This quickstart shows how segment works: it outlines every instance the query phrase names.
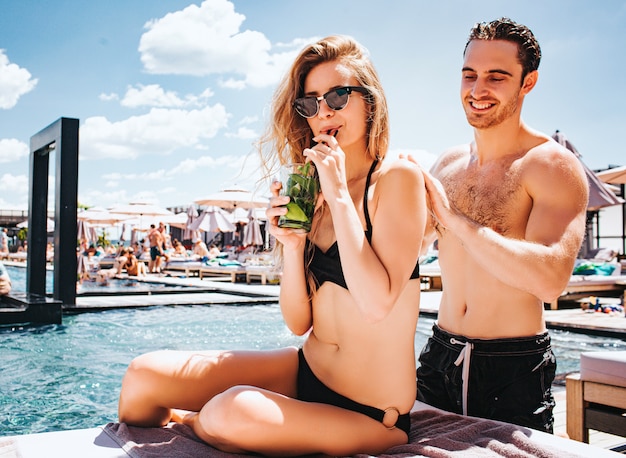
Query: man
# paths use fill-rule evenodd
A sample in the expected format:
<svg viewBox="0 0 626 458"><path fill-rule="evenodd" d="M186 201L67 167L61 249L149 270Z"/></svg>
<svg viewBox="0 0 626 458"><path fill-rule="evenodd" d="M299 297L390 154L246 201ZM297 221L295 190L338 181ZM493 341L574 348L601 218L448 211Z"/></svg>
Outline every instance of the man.
<svg viewBox="0 0 626 458"><path fill-rule="evenodd" d="M159 273L160 271L161 256L163 255L163 237L161 233L154 224L150 224L150 230L148 234L148 238L150 247L150 259L148 267L148 271L151 273Z"/></svg>
<svg viewBox="0 0 626 458"><path fill-rule="evenodd" d="M558 297L568 282L584 234L588 189L585 174L577 158L547 136L528 127L521 119L522 102L537 82L541 51L530 29L505 18L493 22L477 24L471 31L465 50L462 72L461 97L467 119L474 131L474 142L447 150L432 168L432 175L424 173L438 239L443 288L437 323L419 358L421 365L417 371L419 400L449 411L510 422L552 433L554 400L551 392L556 366L543 316L544 304ZM429 242L436 237L433 230Z"/></svg>

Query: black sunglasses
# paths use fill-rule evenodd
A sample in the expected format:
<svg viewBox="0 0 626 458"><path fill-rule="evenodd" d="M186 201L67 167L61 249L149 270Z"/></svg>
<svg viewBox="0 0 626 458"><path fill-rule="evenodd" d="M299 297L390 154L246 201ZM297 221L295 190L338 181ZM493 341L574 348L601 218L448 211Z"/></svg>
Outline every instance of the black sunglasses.
<svg viewBox="0 0 626 458"><path fill-rule="evenodd" d="M347 86L343 87L340 87L327 92L322 96L309 96L296 98L293 105L298 114L305 118L311 118L317 115L319 111L319 103L321 100L325 100L328 107L336 111L344 109L347 105L349 100L349 95L353 92L359 92L363 94L367 94L370 92L367 89L361 86Z"/></svg>

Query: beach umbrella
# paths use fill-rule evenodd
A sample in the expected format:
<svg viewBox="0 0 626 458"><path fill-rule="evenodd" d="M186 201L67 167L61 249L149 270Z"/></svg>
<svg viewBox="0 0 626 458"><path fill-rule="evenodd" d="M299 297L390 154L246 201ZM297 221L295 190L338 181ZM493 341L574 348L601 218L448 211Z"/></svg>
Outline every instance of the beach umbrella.
<svg viewBox="0 0 626 458"><path fill-rule="evenodd" d="M248 216L249 221L244 229L243 240L242 242L243 246L256 245L264 245L264 239L261 230L261 226L259 221L256 217L253 209L249 209Z"/></svg>
<svg viewBox="0 0 626 458"><path fill-rule="evenodd" d="M613 168L600 172L595 173L603 182L615 185L620 185L622 197L624 197L626 182L626 166L619 167ZM626 205L622 205L622 237L621 235L622 243L622 254L626 254Z"/></svg>
<svg viewBox="0 0 626 458"><path fill-rule="evenodd" d="M186 212L181 212L169 217L163 222L170 225L171 227L175 227L181 229L186 229L188 217Z"/></svg>
<svg viewBox="0 0 626 458"><path fill-rule="evenodd" d="M606 183L617 184L626 184L626 166L617 167L609 169L596 173L597 177L602 181Z"/></svg>
<svg viewBox="0 0 626 458"><path fill-rule="evenodd" d="M195 200L195 203L202 206L216 206L228 210L232 210L238 207L245 208L245 209L254 208L267 207L269 203L269 199L256 195L242 188L232 188L228 189L225 189L217 193L211 194L207 197Z"/></svg>
<svg viewBox="0 0 626 458"><path fill-rule="evenodd" d="M589 186L589 199L587 209L587 213L586 236L579 256L584 258L593 248L592 243L594 231L593 228L595 219L596 234L599 234L599 223L600 209L606 207L620 204L625 201L616 195L609 186L602 182L594 172L586 166L582 160L582 156L571 142L562 133L557 130L552 137L560 144L575 154L581 162L588 180ZM598 237L597 243L600 242Z"/></svg>
<svg viewBox="0 0 626 458"><path fill-rule="evenodd" d="M77 240L86 240L88 244L96 243L98 238L95 228L83 219L79 219L77 223Z"/></svg>
<svg viewBox="0 0 626 458"><path fill-rule="evenodd" d="M47 233L54 232L55 225L54 220L50 219L52 218L47 218L46 223L46 229ZM16 227L21 228L28 228L28 220L26 220L16 225Z"/></svg>
<svg viewBox="0 0 626 458"><path fill-rule="evenodd" d="M248 213L249 215L249 209L246 209L242 207L238 207L233 210L231 214L230 213L231 221L235 224L248 224L249 220Z"/></svg>
<svg viewBox="0 0 626 458"><path fill-rule="evenodd" d="M552 137L560 144L575 154L583 166L589 183L589 194L588 211L595 211L605 207L620 204L624 202L620 197L616 196L614 192L602 182L594 172L586 166L582 160L582 156L568 139L558 129Z"/></svg>
<svg viewBox="0 0 626 458"><path fill-rule="evenodd" d="M109 213L126 215L154 217L161 216L169 216L173 215L173 212L156 205L144 202L132 202L128 204L114 206L108 209Z"/></svg>
<svg viewBox="0 0 626 458"><path fill-rule="evenodd" d="M197 232L189 228L191 227L198 217L198 213L196 208L192 203L187 209L186 213L187 217L186 224L184 229L183 238L185 240L192 240L197 238Z"/></svg>
<svg viewBox="0 0 626 458"><path fill-rule="evenodd" d="M163 218L167 216L173 216L173 212L159 206L145 202L132 202L127 204L114 206L108 210L111 214L128 215L138 218L138 229L144 229L143 219L147 217L159 217ZM151 220L145 227L149 227L149 224L154 224Z"/></svg>
<svg viewBox="0 0 626 458"><path fill-rule="evenodd" d="M105 210L103 211L99 211L91 212L88 210L78 214L77 219L84 222L89 223L90 226L95 227L102 227L113 226L129 219L132 217L128 215L116 214L111 213ZM89 215L85 213L90 212Z"/></svg>
<svg viewBox="0 0 626 458"><path fill-rule="evenodd" d="M193 231L216 232L232 232L236 230L236 226L228 219L228 214L218 207L212 206L204 210L200 216L188 228Z"/></svg>

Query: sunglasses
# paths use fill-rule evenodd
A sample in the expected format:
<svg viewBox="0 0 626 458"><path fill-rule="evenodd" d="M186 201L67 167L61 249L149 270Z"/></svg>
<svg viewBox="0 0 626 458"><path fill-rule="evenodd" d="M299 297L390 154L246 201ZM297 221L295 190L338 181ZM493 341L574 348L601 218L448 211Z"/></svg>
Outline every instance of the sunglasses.
<svg viewBox="0 0 626 458"><path fill-rule="evenodd" d="M311 118L317 115L319 111L319 103L321 100L325 100L328 107L336 111L344 109L348 103L350 94L353 92L358 92L364 94L368 94L369 93L367 89L361 86L347 86L334 89L321 96L309 96L297 98L295 100L293 106L298 114L305 118Z"/></svg>

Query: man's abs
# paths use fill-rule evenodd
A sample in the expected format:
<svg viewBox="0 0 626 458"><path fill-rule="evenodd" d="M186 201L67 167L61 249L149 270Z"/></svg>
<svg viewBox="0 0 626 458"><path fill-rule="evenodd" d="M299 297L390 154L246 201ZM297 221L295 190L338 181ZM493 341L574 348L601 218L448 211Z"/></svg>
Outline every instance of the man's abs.
<svg viewBox="0 0 626 458"><path fill-rule="evenodd" d="M466 278L461 281L455 281L454 277L449 276L444 278L444 287L438 317L438 325L447 331L473 338L481 338L488 339L537 335L545 332L545 324L543 314L543 304L535 297L527 293L513 289L493 280L489 282L478 279Z"/></svg>

